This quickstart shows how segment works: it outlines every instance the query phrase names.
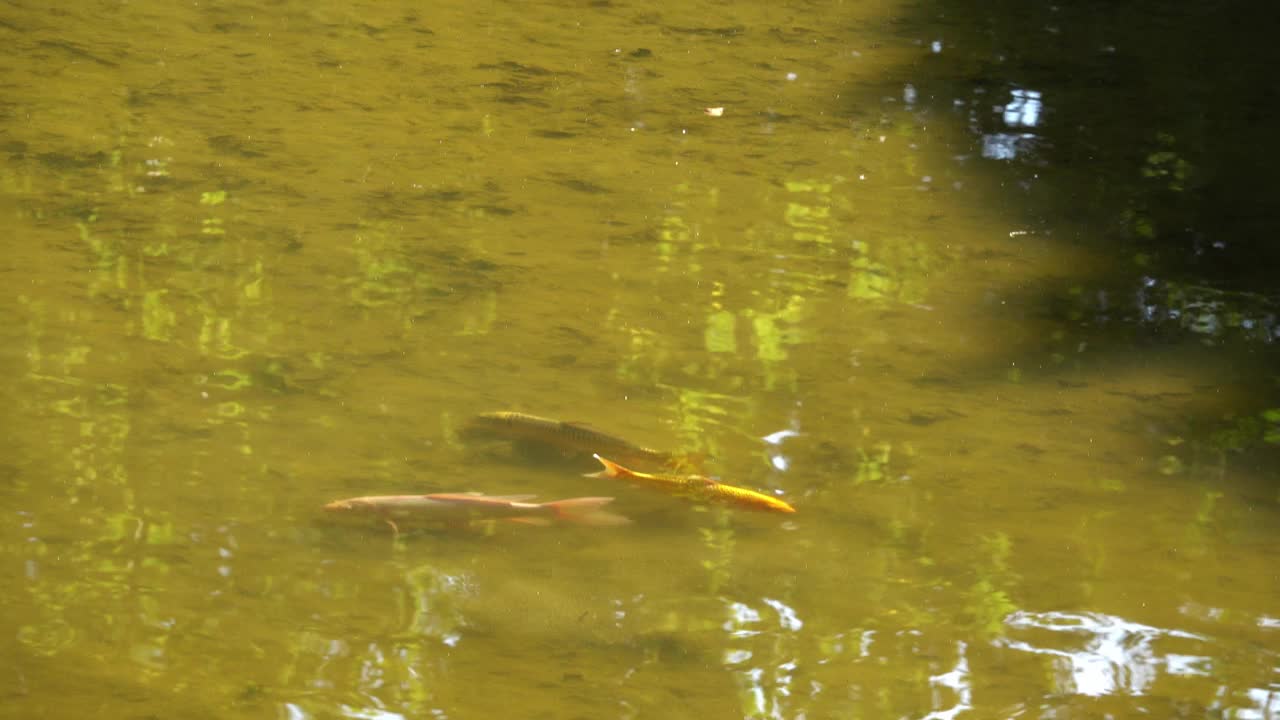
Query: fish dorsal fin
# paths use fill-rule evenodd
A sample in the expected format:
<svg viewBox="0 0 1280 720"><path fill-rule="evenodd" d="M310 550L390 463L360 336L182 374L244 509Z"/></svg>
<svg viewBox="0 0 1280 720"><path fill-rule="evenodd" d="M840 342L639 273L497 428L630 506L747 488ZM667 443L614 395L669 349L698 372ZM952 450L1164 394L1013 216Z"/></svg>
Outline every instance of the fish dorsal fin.
<svg viewBox="0 0 1280 720"><path fill-rule="evenodd" d="M460 493L438 493L425 496L434 500L448 501L489 501L512 502L526 502L538 497L534 494L496 495L489 495L477 492L464 492Z"/></svg>

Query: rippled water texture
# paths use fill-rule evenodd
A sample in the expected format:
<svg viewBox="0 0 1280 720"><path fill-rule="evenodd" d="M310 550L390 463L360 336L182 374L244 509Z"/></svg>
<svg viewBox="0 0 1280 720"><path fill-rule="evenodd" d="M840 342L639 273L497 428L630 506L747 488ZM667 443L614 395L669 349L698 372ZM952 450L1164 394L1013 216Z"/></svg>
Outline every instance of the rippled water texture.
<svg viewBox="0 0 1280 720"><path fill-rule="evenodd" d="M1258 216L1221 210L1223 187L1252 188L1225 116L1204 94L1236 88L1238 74L1194 70L1169 38L1211 15L1016 4L603 2L582 3L82 3L62 9L26 1L1 8L0 189L5 228L0 305L0 559L0 715L38 718L896 718L1275 717L1280 715L1280 515L1272 461L1280 430L1272 380L1275 305L1258 285L1221 283ZM708 505L599 477L592 459L464 432L475 413L506 410L545 415L701 461L706 474L792 503L792 516ZM627 527L445 522L395 533L381 522L334 522L320 507L349 496L453 492L611 497Z"/></svg>

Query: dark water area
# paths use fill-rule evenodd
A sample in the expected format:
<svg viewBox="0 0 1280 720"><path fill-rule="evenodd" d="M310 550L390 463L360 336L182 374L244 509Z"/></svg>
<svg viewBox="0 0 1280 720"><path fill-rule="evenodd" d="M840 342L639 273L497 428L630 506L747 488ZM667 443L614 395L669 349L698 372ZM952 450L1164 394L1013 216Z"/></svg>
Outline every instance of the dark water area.
<svg viewBox="0 0 1280 720"><path fill-rule="evenodd" d="M1275 471L1280 434L1274 232L1276 11L1264 3L1046 3L866 2L167 5L159 3L0 7L0 210L7 219L0 264L0 568L0 715L7 717L550 718L1273 718L1280 714L1280 494ZM537 502L603 495L629 525L578 523L538 508L548 526L510 522L472 500L463 518L390 524L322 509L342 497L476 492ZM584 443L665 450L725 483L784 500L796 513L773 513L600 477ZM574 442L473 436L475 414L506 410L571 422Z"/></svg>
<svg viewBox="0 0 1280 720"><path fill-rule="evenodd" d="M1043 121L1034 138L1025 137L1028 176L1046 186L1036 198L1046 217L1093 221L1095 238L1110 245L1121 244L1116 259L1139 261L1168 282L1257 295L1232 296L1235 305L1253 305L1251 315L1273 311L1274 269L1278 264L1271 178L1280 147L1268 128L1276 122L1280 95L1267 78L1280 60L1280 52L1268 39L1280 25L1280 17L1267 3L1227 2L1197 4L1135 3L1119 7L1093 3L1040 4L955 2L942 9L963 37L967 56L955 94L1008 93L1024 117L1028 91L1042 101ZM1008 130L1009 112L1002 119L989 116L977 122L984 133Z"/></svg>

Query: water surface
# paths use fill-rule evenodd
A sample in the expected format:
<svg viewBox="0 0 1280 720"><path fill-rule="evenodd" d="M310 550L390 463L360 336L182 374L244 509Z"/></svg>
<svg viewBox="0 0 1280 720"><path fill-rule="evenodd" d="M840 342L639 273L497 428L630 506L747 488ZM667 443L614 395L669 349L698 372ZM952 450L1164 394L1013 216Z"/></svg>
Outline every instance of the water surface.
<svg viewBox="0 0 1280 720"><path fill-rule="evenodd" d="M1234 313L1194 282L1172 287L1142 253L1118 252L1106 241L1118 216L1141 228L1051 146L1047 118L1079 111L1051 88L1001 79L999 44L981 21L910 3L692 4L276 4L217 7L139 2L62 11L11 4L0 18L7 45L0 198L10 228L4 257L0 551L5 559L1 704L13 716L400 718L1271 717L1280 713L1277 492L1258 448L1244 440L1268 429L1253 368L1271 347L1267 311ZM457 432L471 414L504 408L588 423L648 446L708 454L709 473L784 498L799 510L787 518L705 508L580 475L587 468L463 442ZM537 494L541 499L607 494L636 522L626 528L518 527L407 533L326 524L318 508L339 496L448 491ZM1148 168L1173 193L1183 155L1152 132Z"/></svg>

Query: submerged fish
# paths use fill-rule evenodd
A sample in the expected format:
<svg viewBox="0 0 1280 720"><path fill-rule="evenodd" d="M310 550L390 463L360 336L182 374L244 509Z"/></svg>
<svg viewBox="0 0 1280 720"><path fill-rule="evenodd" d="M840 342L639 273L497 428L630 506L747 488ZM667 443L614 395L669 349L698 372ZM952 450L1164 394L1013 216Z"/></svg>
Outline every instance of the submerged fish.
<svg viewBox="0 0 1280 720"><path fill-rule="evenodd" d="M623 439L577 423L565 422L516 412L503 411L478 414L472 419L465 431L470 434L507 440L531 442L571 455L603 454L620 459L625 462L641 464L646 463L674 467L687 462L688 458L640 446Z"/></svg>
<svg viewBox="0 0 1280 720"><path fill-rule="evenodd" d="M724 484L702 475L653 474L633 471L595 453L595 458L604 466L605 470L588 475L588 477L608 477L620 479L705 502L719 502L752 509L786 513L794 513L795 509L786 502L774 497L747 489Z"/></svg>
<svg viewBox="0 0 1280 720"><path fill-rule="evenodd" d="M465 523L476 520L505 520L537 525L549 525L556 522L597 526L614 526L630 523L626 517L601 509L614 500L610 497L580 497L542 503L529 502L534 495L489 496L477 493L441 493L424 495L367 496L344 499L328 503L323 508L329 512L374 517L386 522L398 534L398 522L441 523Z"/></svg>

